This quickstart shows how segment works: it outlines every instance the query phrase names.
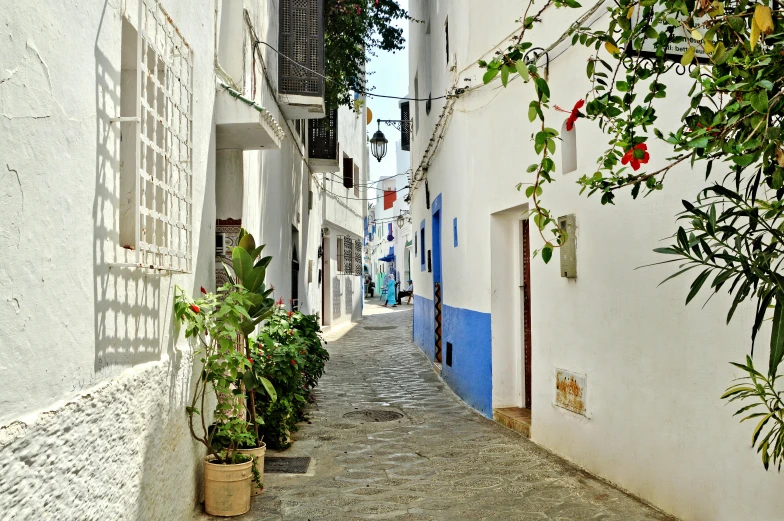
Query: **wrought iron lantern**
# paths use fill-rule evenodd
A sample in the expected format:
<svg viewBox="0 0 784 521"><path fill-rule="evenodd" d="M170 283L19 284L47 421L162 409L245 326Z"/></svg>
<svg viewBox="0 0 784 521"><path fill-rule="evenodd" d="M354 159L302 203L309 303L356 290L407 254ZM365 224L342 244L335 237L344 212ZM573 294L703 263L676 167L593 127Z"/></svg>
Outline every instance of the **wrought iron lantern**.
<svg viewBox="0 0 784 521"><path fill-rule="evenodd" d="M380 129L380 124L384 123L392 126L404 133L410 132L411 124L411 120L385 120L377 119L378 129L374 134L370 140L371 150L372 155L380 162L386 154L388 141Z"/></svg>

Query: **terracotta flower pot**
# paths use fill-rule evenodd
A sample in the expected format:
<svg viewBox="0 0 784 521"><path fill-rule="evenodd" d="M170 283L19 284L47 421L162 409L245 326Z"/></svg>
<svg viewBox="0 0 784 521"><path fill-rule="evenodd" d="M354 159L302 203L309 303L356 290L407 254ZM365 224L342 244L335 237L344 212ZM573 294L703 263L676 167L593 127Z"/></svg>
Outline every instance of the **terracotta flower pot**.
<svg viewBox="0 0 784 521"><path fill-rule="evenodd" d="M266 444L262 442L261 446L253 449L240 449L238 452L242 454L251 455L254 459L254 463L259 474L259 480L262 484L263 488L264 472L264 460L266 449ZM256 484L252 475L251 480L251 488L252 486L251 496L256 496L261 494L263 489Z"/></svg>
<svg viewBox="0 0 784 521"><path fill-rule="evenodd" d="M246 513L250 510L250 498L252 471L252 461L233 465L212 463L214 456L208 456L204 461L204 486L205 510L208 514L218 516L234 516Z"/></svg>

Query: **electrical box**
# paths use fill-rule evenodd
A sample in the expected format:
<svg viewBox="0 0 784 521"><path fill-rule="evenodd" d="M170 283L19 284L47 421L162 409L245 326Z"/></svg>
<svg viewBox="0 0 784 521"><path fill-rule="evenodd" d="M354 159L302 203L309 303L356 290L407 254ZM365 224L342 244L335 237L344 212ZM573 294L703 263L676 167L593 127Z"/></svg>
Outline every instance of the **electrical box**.
<svg viewBox="0 0 784 521"><path fill-rule="evenodd" d="M561 276L567 278L577 278L576 263L576 220L574 214L558 217L559 227L567 232L567 241L559 248L560 252L560 268Z"/></svg>

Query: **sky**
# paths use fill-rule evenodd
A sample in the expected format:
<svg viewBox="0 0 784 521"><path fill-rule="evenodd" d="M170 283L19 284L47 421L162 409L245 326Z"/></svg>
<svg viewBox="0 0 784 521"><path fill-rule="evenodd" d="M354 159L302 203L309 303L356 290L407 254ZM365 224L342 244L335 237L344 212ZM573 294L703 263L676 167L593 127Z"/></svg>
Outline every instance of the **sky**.
<svg viewBox="0 0 784 521"><path fill-rule="evenodd" d="M381 94L405 97L408 93L408 20L398 20L397 25L403 28L406 48L395 53L387 52L379 52L377 56L371 59L368 69L371 73L368 78L368 90ZM387 153L380 163L374 157L370 156L370 181L378 180L382 176L392 176L397 174L395 153L396 147L396 142L400 140L400 132L390 125L382 125L381 130L389 141ZM379 128L375 119L400 119L399 100L372 97L368 96L367 105L373 113L373 121L368 127L369 137ZM409 0L398 0L402 8L408 9Z"/></svg>

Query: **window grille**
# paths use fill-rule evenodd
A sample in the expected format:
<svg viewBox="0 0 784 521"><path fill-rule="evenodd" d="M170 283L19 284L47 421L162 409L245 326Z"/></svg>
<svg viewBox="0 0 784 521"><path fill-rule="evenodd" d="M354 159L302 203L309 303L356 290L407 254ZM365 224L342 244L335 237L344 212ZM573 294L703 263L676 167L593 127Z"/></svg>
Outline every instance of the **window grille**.
<svg viewBox="0 0 784 521"><path fill-rule="evenodd" d="M353 242L351 238L345 237L343 241L344 263L344 270L343 270L345 274L353 274Z"/></svg>
<svg viewBox="0 0 784 521"><path fill-rule="evenodd" d="M338 113L337 109L328 109L326 116L320 119L308 119L308 157L312 159L338 160Z"/></svg>
<svg viewBox="0 0 784 521"><path fill-rule="evenodd" d="M361 276L362 274L362 267L363 263L362 254L362 241L359 239L354 239L354 275Z"/></svg>
<svg viewBox="0 0 784 521"><path fill-rule="evenodd" d="M411 129L410 124L406 124L405 122L410 121L410 105L408 101L400 104L401 111L401 119L404 123L402 126L401 137L402 142L401 144L402 150L406 151L410 151L410 137Z"/></svg>
<svg viewBox="0 0 784 521"><path fill-rule="evenodd" d="M128 171L134 179L135 191L135 214L133 224L137 265L159 269L186 272L191 271L192 239L193 137L193 51L158 0L140 0L135 59L136 79L136 114L140 117L133 126L135 141L135 168Z"/></svg>
<svg viewBox="0 0 784 521"><path fill-rule="evenodd" d="M310 96L324 96L324 80L319 74L324 74L323 0L280 0L279 18L279 44L280 52L289 59L278 57L279 83L278 88L280 93L286 94Z"/></svg>

